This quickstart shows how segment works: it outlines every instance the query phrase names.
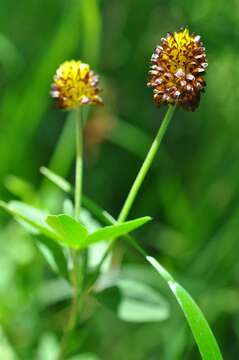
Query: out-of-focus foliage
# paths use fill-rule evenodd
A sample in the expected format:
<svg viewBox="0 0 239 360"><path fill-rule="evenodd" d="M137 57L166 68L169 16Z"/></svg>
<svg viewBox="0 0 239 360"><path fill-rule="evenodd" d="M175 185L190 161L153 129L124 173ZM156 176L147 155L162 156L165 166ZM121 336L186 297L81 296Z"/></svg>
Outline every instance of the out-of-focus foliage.
<svg viewBox="0 0 239 360"><path fill-rule="evenodd" d="M2 200L21 199L30 204L46 204L59 211L62 195L39 174L39 168L50 164L52 169L72 181L73 173L74 143L72 121L66 113L55 109L49 95L51 78L59 64L66 59L79 58L89 63L102 76L105 107L90 113L86 131L84 192L113 214L117 215L163 115L164 109L157 110L152 103L151 92L145 86L151 53L162 35L185 25L201 35L206 47L209 65L206 92L197 111L193 113L177 110L157 160L147 178L131 214L131 219L150 214L155 220L139 233L146 250L157 257L194 296L206 315L227 359L232 360L239 358L239 290L238 286L239 262L237 249L239 218L239 157L237 108L239 101L239 59L238 55L239 19L239 3L234 0L203 0L199 2L168 0L126 0L122 1L72 0L31 1L1 0L0 23L0 67L1 71L0 126L0 194ZM46 263L36 243L20 226L1 211L0 224L0 360L22 359L54 360L66 315L70 289L63 280L59 280ZM121 275L132 281L140 281L160 291L171 305L170 316L162 322L132 323L120 319L112 312L92 300L83 313L71 344L73 357L75 349L80 349L82 354L79 360L100 359L113 360L198 359L199 357L186 324L174 300L157 276L128 245L122 243L126 251ZM15 179L12 175L27 179L33 186ZM64 133L58 141L65 122ZM53 154L57 142L57 152Z"/></svg>

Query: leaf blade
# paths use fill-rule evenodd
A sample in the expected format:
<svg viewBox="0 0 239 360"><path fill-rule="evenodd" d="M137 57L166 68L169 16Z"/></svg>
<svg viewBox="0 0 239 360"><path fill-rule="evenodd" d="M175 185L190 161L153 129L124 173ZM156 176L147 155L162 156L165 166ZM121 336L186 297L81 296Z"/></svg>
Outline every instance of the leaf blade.
<svg viewBox="0 0 239 360"><path fill-rule="evenodd" d="M88 233L87 229L85 227L70 216L63 214L58 215L49 215L46 220L47 224L59 235L59 240L64 246L70 247L74 249L78 249L84 246Z"/></svg>
<svg viewBox="0 0 239 360"><path fill-rule="evenodd" d="M152 219L149 217L143 217L141 218L140 218L122 223L116 223L116 224L104 227L96 231L88 236L87 241L90 244L98 242L104 240L110 240L126 234L136 229L137 228L142 226L146 223Z"/></svg>
<svg viewBox="0 0 239 360"><path fill-rule="evenodd" d="M114 281L112 285L105 288L101 291L95 294L97 299L104 305L106 306L116 313L119 319L133 323L142 323L163 321L168 318L170 313L168 304L159 292L158 292L150 286L142 282L125 278Z"/></svg>
<svg viewBox="0 0 239 360"><path fill-rule="evenodd" d="M69 194L72 190L71 184L61 176L57 174L51 170L45 167L41 167L40 170L41 174L45 176L45 177L59 188L65 192Z"/></svg>
<svg viewBox="0 0 239 360"><path fill-rule="evenodd" d="M210 343L210 349L212 349L213 357L212 359L210 352L207 347L203 344L199 335L195 333L195 330L192 330L193 324L191 319L188 316L186 311L182 308L183 304L179 303L184 313L191 330L196 343L201 354L203 360L224 360L222 355L216 339L206 319L198 306L187 292L184 290L190 298L190 301L194 303L194 306L198 312L200 316L205 332L208 336ZM142 247L137 243L133 237L129 236L125 236L125 239L129 241L132 246L151 264L168 285L175 296L172 286L172 282L176 283L174 279L168 271L154 258L148 255ZM105 224L114 223L114 219L106 212L97 205L92 200L86 199L85 204L89 211L90 211Z"/></svg>
<svg viewBox="0 0 239 360"><path fill-rule="evenodd" d="M52 269L57 272L63 277L67 280L69 280L69 276L68 269L67 260L62 247L57 243L59 242L49 240L47 237L40 235L42 236L35 236L35 239L37 243L37 245L39 249Z"/></svg>
<svg viewBox="0 0 239 360"><path fill-rule="evenodd" d="M203 360L223 360L223 358L216 340L208 323L202 312L191 296L181 285L177 283L174 279L162 265L154 258L150 256L146 256L146 259L164 279L172 292L173 293L183 312L189 325Z"/></svg>
<svg viewBox="0 0 239 360"><path fill-rule="evenodd" d="M58 237L56 233L52 231L50 227L45 223L46 213L40 210L22 202L16 201L12 201L9 203L5 203L1 201L0 206L1 207L19 221L23 225L26 230L32 234L36 242L38 247L43 254L46 260L49 264L52 269L62 275L65 279L69 279L68 272L67 261L64 253L61 247L58 242Z"/></svg>
<svg viewBox="0 0 239 360"><path fill-rule="evenodd" d="M18 220L22 220L42 234L54 240L58 240L57 234L47 225L45 221L46 213L45 213L39 209L19 201L11 201L8 203L1 201L0 202L0 207L10 214L15 218Z"/></svg>

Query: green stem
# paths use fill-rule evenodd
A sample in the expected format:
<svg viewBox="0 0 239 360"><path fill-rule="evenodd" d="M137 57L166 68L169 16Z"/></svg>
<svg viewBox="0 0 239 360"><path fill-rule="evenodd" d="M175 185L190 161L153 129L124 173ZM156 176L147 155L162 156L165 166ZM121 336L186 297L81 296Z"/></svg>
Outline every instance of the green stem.
<svg viewBox="0 0 239 360"><path fill-rule="evenodd" d="M118 221L121 222L125 221L129 213L137 195L147 173L152 163L161 143L161 142L171 120L175 110L175 106L169 106L168 111L167 111L162 123L148 153L143 163L137 176L129 193L123 206L118 218Z"/></svg>
<svg viewBox="0 0 239 360"><path fill-rule="evenodd" d="M126 220L134 202L141 186L156 155L173 115L175 110L175 106L169 106L169 107L165 115L161 125L153 142L143 163L134 182L126 199L120 213L118 217L118 222L123 222ZM108 253L112 251L111 262L111 268L118 268L122 260L123 256L123 250L121 244L117 245L116 240L110 243L109 247L107 249L103 259L105 259Z"/></svg>
<svg viewBox="0 0 239 360"><path fill-rule="evenodd" d="M78 307L79 289L79 255L78 251L71 250L72 266L71 280L72 284L73 293L67 322L63 337L61 342L60 351L59 355L58 360L63 360L64 356L70 336L75 327L76 323ZM75 188L74 211L74 216L77 221L79 221L80 210L81 206L82 194L82 178L83 162L82 158L83 154L83 109L77 109L75 122L76 128L76 159L75 182Z"/></svg>
<svg viewBox="0 0 239 360"><path fill-rule="evenodd" d="M83 112L82 108L76 110L76 162L75 183L75 210L74 215L76 220L79 220L80 209L82 194L82 168L83 163L82 159L83 149L82 143L83 143L82 135L83 131Z"/></svg>

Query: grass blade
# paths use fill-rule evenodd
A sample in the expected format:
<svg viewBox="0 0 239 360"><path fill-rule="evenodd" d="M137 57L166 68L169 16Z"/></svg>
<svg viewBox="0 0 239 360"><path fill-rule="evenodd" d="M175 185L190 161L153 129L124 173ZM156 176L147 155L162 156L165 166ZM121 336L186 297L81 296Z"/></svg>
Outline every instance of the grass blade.
<svg viewBox="0 0 239 360"><path fill-rule="evenodd" d="M146 256L146 260L151 264L167 283L170 289L174 295L182 310L187 320L192 332L199 349L201 355L203 360L223 360L221 353L216 340L202 312L198 306L189 294L181 285L177 283L171 275L162 266L156 259L150 256Z"/></svg>

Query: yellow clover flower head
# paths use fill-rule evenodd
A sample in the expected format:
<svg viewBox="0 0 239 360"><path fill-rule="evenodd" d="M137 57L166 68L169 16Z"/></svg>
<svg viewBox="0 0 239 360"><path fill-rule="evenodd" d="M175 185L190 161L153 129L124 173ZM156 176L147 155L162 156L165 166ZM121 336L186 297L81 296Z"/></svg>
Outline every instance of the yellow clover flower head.
<svg viewBox="0 0 239 360"><path fill-rule="evenodd" d="M204 79L204 75L208 65L206 58L205 50L199 36L194 33L190 34L188 29L184 28L177 32L167 34L166 38L162 38L160 45L157 46L151 58L152 65L149 73L150 77L148 85L153 88L154 96L154 100L157 105L166 104L181 106L187 110L194 111L199 105L201 94L204 90L206 83Z"/></svg>
<svg viewBox="0 0 239 360"><path fill-rule="evenodd" d="M94 74L89 65L80 61L70 60L72 61L67 61L60 65L56 72L52 86L51 96L57 100L57 104L59 108L67 109L76 108L82 105L87 104L102 104L103 102L99 95L100 89L98 85L98 76Z"/></svg>

